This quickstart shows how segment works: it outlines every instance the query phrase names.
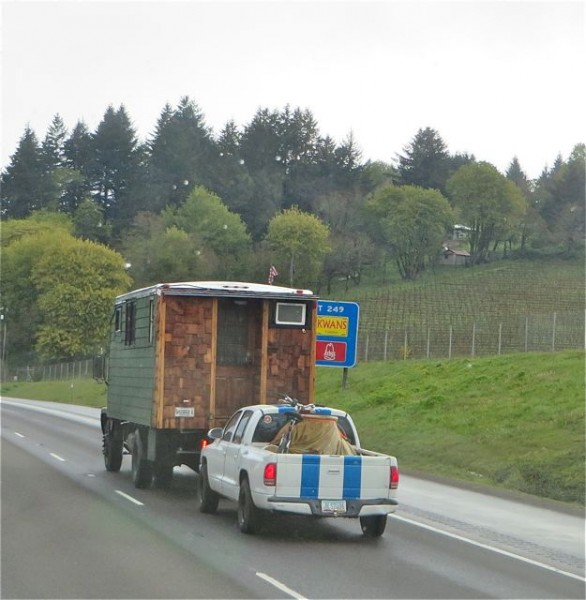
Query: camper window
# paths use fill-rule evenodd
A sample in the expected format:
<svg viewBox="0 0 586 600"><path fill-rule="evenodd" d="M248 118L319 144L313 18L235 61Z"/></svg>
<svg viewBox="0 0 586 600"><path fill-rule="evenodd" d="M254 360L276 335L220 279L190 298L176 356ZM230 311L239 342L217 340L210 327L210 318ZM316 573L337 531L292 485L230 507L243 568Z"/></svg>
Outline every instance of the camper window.
<svg viewBox="0 0 586 600"><path fill-rule="evenodd" d="M126 303L125 328L125 345L131 345L135 342L136 319L136 301L130 301Z"/></svg>

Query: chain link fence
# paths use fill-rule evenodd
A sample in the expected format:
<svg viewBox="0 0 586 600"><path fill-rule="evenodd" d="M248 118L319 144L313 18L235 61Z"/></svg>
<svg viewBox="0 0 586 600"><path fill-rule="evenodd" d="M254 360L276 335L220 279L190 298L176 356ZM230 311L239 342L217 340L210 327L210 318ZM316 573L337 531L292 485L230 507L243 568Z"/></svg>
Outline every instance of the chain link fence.
<svg viewBox="0 0 586 600"><path fill-rule="evenodd" d="M433 323L390 327L383 330L359 328L358 345L358 362L401 360L412 358L442 358L483 356L522 352L552 352L570 349L583 349L585 344L584 313L554 313L547 315L537 315L521 317L515 316L505 319L485 319L479 318L472 321L438 325Z"/></svg>
<svg viewBox="0 0 586 600"><path fill-rule="evenodd" d="M28 382L35 381L55 381L81 379L93 377L93 357L80 360L54 364L38 365L28 365L6 370L2 375L2 381L8 381Z"/></svg>

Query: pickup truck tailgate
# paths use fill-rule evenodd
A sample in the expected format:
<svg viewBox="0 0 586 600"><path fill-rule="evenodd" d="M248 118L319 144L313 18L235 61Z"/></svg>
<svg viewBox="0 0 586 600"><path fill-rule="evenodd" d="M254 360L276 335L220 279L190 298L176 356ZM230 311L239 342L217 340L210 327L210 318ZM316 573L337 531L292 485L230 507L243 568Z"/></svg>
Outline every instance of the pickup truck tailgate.
<svg viewBox="0 0 586 600"><path fill-rule="evenodd" d="M364 499L385 498L389 497L389 481L392 458L385 456L346 456L277 454L277 467L276 492L277 497L319 499Z"/></svg>

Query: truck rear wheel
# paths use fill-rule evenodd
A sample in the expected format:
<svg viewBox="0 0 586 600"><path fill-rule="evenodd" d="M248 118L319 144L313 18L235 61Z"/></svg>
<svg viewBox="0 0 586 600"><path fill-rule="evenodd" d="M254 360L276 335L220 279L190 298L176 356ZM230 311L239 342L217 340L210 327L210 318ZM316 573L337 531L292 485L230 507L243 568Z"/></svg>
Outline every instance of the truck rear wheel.
<svg viewBox="0 0 586 600"><path fill-rule="evenodd" d="M261 517L259 509L254 504L251 494L248 480L245 476L240 485L240 488L238 504L238 524L241 532L248 534L253 534L258 531L260 524Z"/></svg>
<svg viewBox="0 0 586 600"><path fill-rule="evenodd" d="M218 507L219 499L219 495L210 488L207 472L207 466L204 462L201 466L198 478L197 491L197 499L200 513L214 513Z"/></svg>
<svg viewBox="0 0 586 600"><path fill-rule="evenodd" d="M105 418L102 422L103 430L103 451L105 467L107 471L116 472L120 471L123 455L123 443L122 430L117 426L115 421L111 419Z"/></svg>
<svg viewBox="0 0 586 600"><path fill-rule="evenodd" d="M363 534L368 537L380 537L384 533L387 522L387 515L371 515L373 516L360 517L360 522Z"/></svg>
<svg viewBox="0 0 586 600"><path fill-rule="evenodd" d="M149 487L152 481L153 473L153 466L151 462L146 459L146 448L139 430L135 432L132 448L132 477L135 488L141 489Z"/></svg>

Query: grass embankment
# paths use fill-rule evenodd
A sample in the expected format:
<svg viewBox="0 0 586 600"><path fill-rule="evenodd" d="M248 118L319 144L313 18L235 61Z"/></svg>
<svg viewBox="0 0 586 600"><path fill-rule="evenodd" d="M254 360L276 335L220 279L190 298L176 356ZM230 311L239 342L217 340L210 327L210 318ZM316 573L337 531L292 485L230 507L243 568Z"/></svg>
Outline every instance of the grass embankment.
<svg viewBox="0 0 586 600"><path fill-rule="evenodd" d="M75 379L66 381L55 381L4 383L1 388L2 396L48 401L87 406L98 408L106 406L106 385L91 379Z"/></svg>
<svg viewBox="0 0 586 600"><path fill-rule="evenodd" d="M350 370L347 390L341 390L341 370L321 367L318 371L316 397L320 403L345 409L352 414L360 432L362 445L367 448L396 455L402 468L500 487L567 502L584 504L585 488L585 457L584 352L568 351L563 353L526 354L439 361L427 360L361 364Z"/></svg>
<svg viewBox="0 0 586 600"><path fill-rule="evenodd" d="M585 486L585 456L584 353L579 350L558 353L526 354L438 361L428 360L361 364L350 370L347 390L341 390L342 373L340 369L318 368L316 399L319 403L342 408L351 413L357 424L364 447L396 455L405 469L520 491L561 501L584 504ZM105 405L105 386L89 379L64 382L9 383L2 388L3 395L101 407Z"/></svg>

